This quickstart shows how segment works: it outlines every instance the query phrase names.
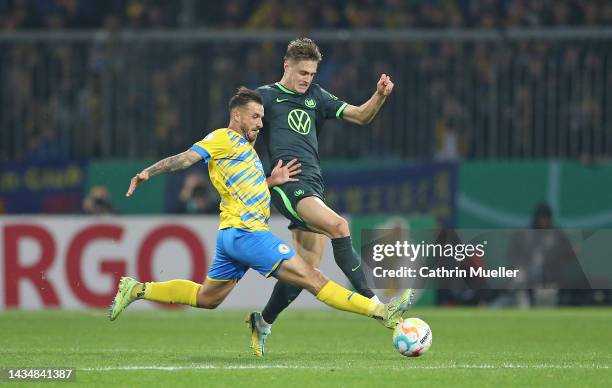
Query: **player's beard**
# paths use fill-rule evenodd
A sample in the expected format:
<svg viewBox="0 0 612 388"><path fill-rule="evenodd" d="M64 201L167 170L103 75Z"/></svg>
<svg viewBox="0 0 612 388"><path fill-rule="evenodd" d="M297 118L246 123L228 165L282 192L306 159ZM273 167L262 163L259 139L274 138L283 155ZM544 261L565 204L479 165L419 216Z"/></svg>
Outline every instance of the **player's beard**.
<svg viewBox="0 0 612 388"><path fill-rule="evenodd" d="M254 143L256 141L258 133L258 131L256 128L252 129L247 129L249 128L242 127L241 130L243 134L243 135L250 143ZM255 132L252 138L251 135L250 137L251 132L255 131L253 132Z"/></svg>

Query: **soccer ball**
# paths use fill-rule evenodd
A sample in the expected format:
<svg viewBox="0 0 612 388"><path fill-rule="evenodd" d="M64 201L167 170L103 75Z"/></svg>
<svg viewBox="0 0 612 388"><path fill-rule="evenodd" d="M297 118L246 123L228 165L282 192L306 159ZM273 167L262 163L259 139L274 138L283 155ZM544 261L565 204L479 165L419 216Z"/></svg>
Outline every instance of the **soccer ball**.
<svg viewBox="0 0 612 388"><path fill-rule="evenodd" d="M400 354L409 357L417 357L423 354L429 349L432 343L432 332L428 324L419 318L409 318L401 321L396 327L393 332L393 344Z"/></svg>

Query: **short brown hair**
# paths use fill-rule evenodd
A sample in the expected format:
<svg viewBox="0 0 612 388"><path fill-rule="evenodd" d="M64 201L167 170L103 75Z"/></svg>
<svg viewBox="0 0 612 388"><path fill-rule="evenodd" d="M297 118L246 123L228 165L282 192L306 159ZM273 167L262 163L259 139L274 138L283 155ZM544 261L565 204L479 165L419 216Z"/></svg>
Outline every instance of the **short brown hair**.
<svg viewBox="0 0 612 388"><path fill-rule="evenodd" d="M309 60L319 62L322 60L322 56L318 46L312 39L304 37L293 40L288 44L284 60L291 60L296 61Z"/></svg>
<svg viewBox="0 0 612 388"><path fill-rule="evenodd" d="M238 89L236 94L230 98L228 105L230 111L236 108L245 106L250 102L254 102L263 105L263 99L261 95L257 92L242 86L238 88Z"/></svg>

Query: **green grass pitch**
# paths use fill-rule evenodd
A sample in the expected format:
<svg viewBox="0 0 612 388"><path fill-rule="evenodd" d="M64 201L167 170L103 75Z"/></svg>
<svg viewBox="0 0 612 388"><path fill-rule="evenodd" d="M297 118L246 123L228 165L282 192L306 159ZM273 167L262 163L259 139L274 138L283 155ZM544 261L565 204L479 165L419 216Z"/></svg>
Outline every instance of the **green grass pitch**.
<svg viewBox="0 0 612 388"><path fill-rule="evenodd" d="M127 310L116 322L109 322L102 310L74 312L66 311L25 312L13 311L0 312L0 367L76 367L76 385L121 386L258 386L262 387L341 386L393 387L434 386L612 386L612 309L546 309L519 311L515 310L460 309L414 309L411 315L427 320L433 330L433 345L429 352L418 358L406 358L397 354L391 343L391 332L372 320L355 315L327 310L295 310L286 312L278 321L268 342L266 358L258 359L251 355L248 345L249 334L243 321L246 311L220 310L145 311Z"/></svg>

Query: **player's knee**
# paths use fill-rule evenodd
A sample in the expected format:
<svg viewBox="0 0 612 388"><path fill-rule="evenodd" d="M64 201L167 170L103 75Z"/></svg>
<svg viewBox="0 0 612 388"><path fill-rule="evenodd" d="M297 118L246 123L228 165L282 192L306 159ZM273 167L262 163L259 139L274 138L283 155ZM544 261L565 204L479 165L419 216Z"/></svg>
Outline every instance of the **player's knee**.
<svg viewBox="0 0 612 388"><path fill-rule="evenodd" d="M328 232L331 238L338 238L345 237L350 235L349 226L348 222L342 217L338 217L333 219L330 223L328 228Z"/></svg>

